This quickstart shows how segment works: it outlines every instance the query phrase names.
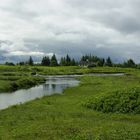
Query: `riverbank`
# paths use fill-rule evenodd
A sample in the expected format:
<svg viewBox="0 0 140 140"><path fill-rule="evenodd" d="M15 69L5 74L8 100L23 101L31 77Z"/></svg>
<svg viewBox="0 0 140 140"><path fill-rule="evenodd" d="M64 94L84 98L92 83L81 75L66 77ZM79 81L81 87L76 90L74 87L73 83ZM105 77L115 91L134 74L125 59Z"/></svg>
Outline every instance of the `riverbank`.
<svg viewBox="0 0 140 140"><path fill-rule="evenodd" d="M135 76L122 76L116 77L112 76L106 77L89 76L80 77L81 84L77 87L69 88L64 91L63 95L55 95L36 100L22 105L12 107L8 109L0 111L0 139L13 139L28 140L32 139L49 140L90 140L88 139L95 140L93 139L102 140L123 140L125 139L136 140L140 139L140 132L139 134L140 126L140 115L130 114L108 113L104 113L89 109L82 105L90 98L94 98L118 90L130 89L135 87L139 87L140 78Z"/></svg>
<svg viewBox="0 0 140 140"><path fill-rule="evenodd" d="M140 75L139 69L129 68L110 67L99 67L89 68L77 66L60 66L54 67L38 66L10 66L0 65L0 76L4 75L5 76L7 75L14 76L34 74L47 75L65 75L80 74L97 73L124 73L131 74Z"/></svg>
<svg viewBox="0 0 140 140"><path fill-rule="evenodd" d="M93 73L104 73L108 74L115 73L119 73L124 72L124 73L128 72L128 69L114 68L105 67L99 68L101 67L95 68L83 68L76 66L60 67L56 67L30 66L12 66L0 65L0 93L6 92L10 92L15 91L20 89L24 89L29 88L42 83L45 82L45 78L41 76L32 76L35 75L73 75L77 74L79 75ZM132 70L129 71L133 71L133 68Z"/></svg>
<svg viewBox="0 0 140 140"><path fill-rule="evenodd" d="M66 75L62 77L58 76L50 76L45 78L47 78L46 82L41 84L37 86L31 87L33 88L18 90L13 92L7 93L1 93L0 96L0 110L8 108L8 107L23 103L28 102L32 100L34 100L38 98L41 98L45 96L49 96L53 95L57 93L58 94L63 94L63 92L66 88L71 87L77 86L79 85L79 81L77 80L75 76L71 75L72 76Z"/></svg>
<svg viewBox="0 0 140 140"><path fill-rule="evenodd" d="M25 89L30 88L34 86L45 82L46 80L46 79L42 77L37 77L28 75L26 76L0 76L0 93L6 92L10 92L15 91L21 89Z"/></svg>

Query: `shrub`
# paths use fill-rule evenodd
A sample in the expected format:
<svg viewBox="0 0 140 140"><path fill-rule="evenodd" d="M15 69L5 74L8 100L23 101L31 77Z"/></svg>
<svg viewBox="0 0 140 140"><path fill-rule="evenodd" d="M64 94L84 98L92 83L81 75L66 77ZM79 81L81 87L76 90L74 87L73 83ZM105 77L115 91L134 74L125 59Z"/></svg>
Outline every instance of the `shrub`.
<svg viewBox="0 0 140 140"><path fill-rule="evenodd" d="M91 68L98 66L95 64L90 64L86 67Z"/></svg>
<svg viewBox="0 0 140 140"><path fill-rule="evenodd" d="M108 95L101 97L97 98L92 98L85 103L87 104L85 104L87 108L89 108L106 113L110 112L123 113L129 113L140 114L140 88L135 88L133 89L132 89L128 91L129 90L121 91L117 91Z"/></svg>
<svg viewBox="0 0 140 140"><path fill-rule="evenodd" d="M10 90L13 91L17 90L19 87L19 86L16 82L12 82L10 86Z"/></svg>

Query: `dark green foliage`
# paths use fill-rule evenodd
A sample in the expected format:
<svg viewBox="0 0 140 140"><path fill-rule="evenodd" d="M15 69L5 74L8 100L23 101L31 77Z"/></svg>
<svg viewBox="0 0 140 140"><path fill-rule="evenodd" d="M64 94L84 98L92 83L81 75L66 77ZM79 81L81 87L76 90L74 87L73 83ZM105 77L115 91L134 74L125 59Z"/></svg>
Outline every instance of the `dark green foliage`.
<svg viewBox="0 0 140 140"><path fill-rule="evenodd" d="M26 64L25 62L20 62L16 65L21 65L22 66Z"/></svg>
<svg viewBox="0 0 140 140"><path fill-rule="evenodd" d="M67 53L66 60L66 65L69 66L71 65L71 59Z"/></svg>
<svg viewBox="0 0 140 140"><path fill-rule="evenodd" d="M6 62L5 65L11 66L15 66L15 64L11 62Z"/></svg>
<svg viewBox="0 0 140 140"><path fill-rule="evenodd" d="M72 60L68 54L67 55L66 57L61 57L60 64L62 66L76 66L76 63L74 57Z"/></svg>
<svg viewBox="0 0 140 140"><path fill-rule="evenodd" d="M126 62L124 62L124 67L128 67L135 68L136 66L135 62L131 59L130 59Z"/></svg>
<svg viewBox="0 0 140 140"><path fill-rule="evenodd" d="M82 65L90 67L100 66L104 66L105 60L102 58L96 57L98 56L89 55L85 55L84 57L83 55L80 61L80 65Z"/></svg>
<svg viewBox="0 0 140 140"><path fill-rule="evenodd" d="M10 88L9 91L13 91L24 88L30 88L31 87L39 84L45 82L45 79L41 77L28 77L26 78L20 78L19 80L15 81L10 84Z"/></svg>
<svg viewBox="0 0 140 140"><path fill-rule="evenodd" d="M93 99L90 99L86 104L87 107L95 110L104 112L108 113L108 112L125 113L129 113L140 114L140 88L134 88L134 89L123 91L117 91L114 93L110 94L110 95L97 98Z"/></svg>
<svg viewBox="0 0 140 140"><path fill-rule="evenodd" d="M50 66L50 58L45 56L46 57L43 57L41 64L41 65L46 66Z"/></svg>
<svg viewBox="0 0 140 140"><path fill-rule="evenodd" d="M109 56L106 60L106 61L105 65L111 67L112 67L113 64L111 58Z"/></svg>
<svg viewBox="0 0 140 140"><path fill-rule="evenodd" d="M32 58L31 55L28 61L28 64L32 66L34 63Z"/></svg>
<svg viewBox="0 0 140 140"><path fill-rule="evenodd" d="M60 64L62 66L66 66L66 61L65 57L61 57Z"/></svg>
<svg viewBox="0 0 140 140"><path fill-rule="evenodd" d="M42 65L43 66L59 66L57 65L64 66L78 66L78 65L90 68L93 67L99 67L97 66L101 67L106 66L111 67L115 67L132 68L136 68L140 69L140 65L139 64L135 64L135 62L131 59L130 59L123 63L113 63L113 62L109 56L106 60L103 58L96 56L89 54L91 55L85 55L81 57L80 61L75 61L75 59L70 57L68 54L64 57L60 57L62 58L58 61L55 55L55 54L51 57L51 61L50 58L45 56L45 57L42 58L41 63L36 63L35 65L31 56L30 56L29 60L25 62L20 62L16 64L21 66L24 65L31 65L31 66L33 65L38 66ZM13 66L14 64L10 62L6 62L5 65L8 65ZM61 63L58 63L59 62Z"/></svg>
<svg viewBox="0 0 140 140"><path fill-rule="evenodd" d="M91 68L96 67L96 64L90 64L89 63L88 68Z"/></svg>
<svg viewBox="0 0 140 140"><path fill-rule="evenodd" d="M101 58L97 61L97 66L104 66L105 62L105 59Z"/></svg>
<svg viewBox="0 0 140 140"><path fill-rule="evenodd" d="M53 54L53 57L52 55L50 65L53 66L58 66L58 64L55 54Z"/></svg>
<svg viewBox="0 0 140 140"><path fill-rule="evenodd" d="M71 60L71 66L76 66L76 62L74 58Z"/></svg>

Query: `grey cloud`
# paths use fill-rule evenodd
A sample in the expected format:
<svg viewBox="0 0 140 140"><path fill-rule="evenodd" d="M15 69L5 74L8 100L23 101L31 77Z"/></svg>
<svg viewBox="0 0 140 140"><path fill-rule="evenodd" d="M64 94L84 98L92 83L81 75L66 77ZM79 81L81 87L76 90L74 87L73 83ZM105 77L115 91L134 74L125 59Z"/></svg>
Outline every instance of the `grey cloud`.
<svg viewBox="0 0 140 140"><path fill-rule="evenodd" d="M137 16L135 15L124 14L120 12L116 11L118 12L114 11L116 12L112 11L113 12L109 11L107 11L109 12L105 14L100 17L100 19L98 19L99 21L103 23L109 28L114 28L116 30L120 30L118 31L124 33L129 34L137 32L140 32L140 20L138 18L138 14Z"/></svg>
<svg viewBox="0 0 140 140"><path fill-rule="evenodd" d="M0 4L0 14L1 18L0 27L0 46L0 52L1 56L8 57L12 60L16 62L16 55L18 58L20 54L30 55L31 54L38 54L37 59L40 59L41 55L48 55L54 53L59 57L68 53L73 57L77 58L84 54L88 53L92 53L99 56L104 57L110 56L116 61L122 61L128 58L133 58L136 62L140 62L139 60L140 42L139 35L140 37L140 21L139 17L140 13L139 4L140 6L140 0L117 0L119 1L111 0L45 0L33 0L35 1L27 0L22 1L16 0L1 0L4 2ZM1 47L2 42L8 45ZM5 40L11 42L9 45Z"/></svg>
<svg viewBox="0 0 140 140"><path fill-rule="evenodd" d="M78 6L82 12L83 9L82 15L86 14L85 15L91 21L97 21L106 26L109 28L115 28L113 29L118 30L121 32L131 33L136 32L140 30L140 21L138 17L139 17L140 11L139 9L140 1L136 0L123 0L125 1L120 0L116 1L110 0L103 1L105 0L89 0L85 1L77 0L72 2L68 0L71 5L76 7Z"/></svg>

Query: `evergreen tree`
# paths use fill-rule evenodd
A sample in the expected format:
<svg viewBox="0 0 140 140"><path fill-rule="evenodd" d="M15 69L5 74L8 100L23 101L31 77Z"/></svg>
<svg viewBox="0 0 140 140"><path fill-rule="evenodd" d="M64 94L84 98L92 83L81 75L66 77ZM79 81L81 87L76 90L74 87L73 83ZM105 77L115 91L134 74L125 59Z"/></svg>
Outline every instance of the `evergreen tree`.
<svg viewBox="0 0 140 140"><path fill-rule="evenodd" d="M32 66L33 64L34 66L34 63L32 57L30 56L28 63L28 64Z"/></svg>
<svg viewBox="0 0 140 140"><path fill-rule="evenodd" d="M67 53L66 60L66 65L69 66L71 65L71 59Z"/></svg>
<svg viewBox="0 0 140 140"><path fill-rule="evenodd" d="M105 60L101 58L97 61L97 66L104 66L105 62Z"/></svg>
<svg viewBox="0 0 140 140"><path fill-rule="evenodd" d="M43 57L41 64L41 65L46 66L50 66L50 58L45 56L46 57Z"/></svg>
<svg viewBox="0 0 140 140"><path fill-rule="evenodd" d="M71 61L71 66L76 66L76 63L74 57Z"/></svg>
<svg viewBox="0 0 140 140"><path fill-rule="evenodd" d="M112 67L112 61L110 57L109 56L106 60L106 61L105 65L111 67Z"/></svg>
<svg viewBox="0 0 140 140"><path fill-rule="evenodd" d="M86 61L86 60L85 56L82 56L81 61Z"/></svg>
<svg viewBox="0 0 140 140"><path fill-rule="evenodd" d="M53 66L58 66L58 64L55 54L53 54L53 57L52 55L50 65Z"/></svg>
<svg viewBox="0 0 140 140"><path fill-rule="evenodd" d="M127 62L130 67L135 67L136 66L135 62L131 59L129 59L128 62Z"/></svg>
<svg viewBox="0 0 140 140"><path fill-rule="evenodd" d="M126 62L124 62L124 67L128 67L135 68L136 66L135 62L131 59L130 59Z"/></svg>
<svg viewBox="0 0 140 140"><path fill-rule="evenodd" d="M61 57L60 62L61 67L62 66L66 66L66 58L65 57Z"/></svg>

